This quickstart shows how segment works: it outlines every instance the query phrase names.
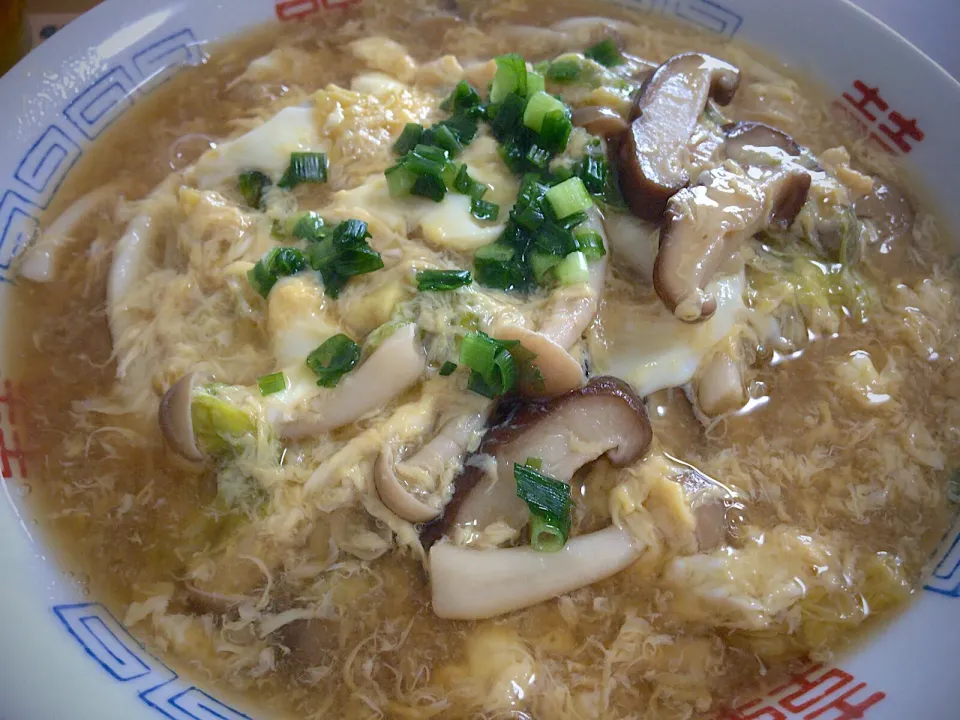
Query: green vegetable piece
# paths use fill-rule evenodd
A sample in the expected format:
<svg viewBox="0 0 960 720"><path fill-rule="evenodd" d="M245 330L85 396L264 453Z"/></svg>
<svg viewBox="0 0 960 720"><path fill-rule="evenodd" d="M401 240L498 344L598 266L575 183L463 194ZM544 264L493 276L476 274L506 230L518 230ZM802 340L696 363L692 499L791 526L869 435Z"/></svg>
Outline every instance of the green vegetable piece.
<svg viewBox="0 0 960 720"><path fill-rule="evenodd" d="M296 216L290 233L293 237L311 242L318 242L324 238L330 231L326 228L324 219L317 213L313 211L309 211Z"/></svg>
<svg viewBox="0 0 960 720"><path fill-rule="evenodd" d="M574 233L578 248L588 260L595 260L603 257L606 253L601 235L596 231L589 228L577 228Z"/></svg>
<svg viewBox="0 0 960 720"><path fill-rule="evenodd" d="M523 120L524 125L538 133L540 132L543 125L544 116L548 113L558 111L562 114L566 114L566 107L563 102L541 90L533 94L530 98L524 111Z"/></svg>
<svg viewBox="0 0 960 720"><path fill-rule="evenodd" d="M562 548L569 536L571 499L569 485L543 474L540 470L530 466L517 463L514 466L514 477L517 484L517 495L526 502L531 514L531 546L536 550L546 552L554 552Z"/></svg>
<svg viewBox="0 0 960 720"><path fill-rule="evenodd" d="M262 200L264 192L272 183L270 178L264 173L258 170L244 171L238 176L237 187L247 205L253 208L258 209L262 207Z"/></svg>
<svg viewBox="0 0 960 720"><path fill-rule="evenodd" d="M351 219L341 223L326 237L319 242L313 243L307 248L307 256L311 267L322 275L326 294L336 298L351 277L376 271L384 266L381 255L371 248L366 241L370 236L366 223L355 219Z"/></svg>
<svg viewBox="0 0 960 720"><path fill-rule="evenodd" d="M216 395L215 386L195 389L190 406L192 423L195 437L202 451L211 454L223 454L234 450L244 436L254 433L256 429L256 422L248 413Z"/></svg>
<svg viewBox="0 0 960 720"><path fill-rule="evenodd" d="M404 155L420 143L424 132L423 126L415 123L407 123L393 147L393 151L399 155Z"/></svg>
<svg viewBox="0 0 960 720"><path fill-rule="evenodd" d="M422 175L416 179L410 194L427 198L439 203L444 199L446 192L446 185L441 177L437 175Z"/></svg>
<svg viewBox="0 0 960 720"><path fill-rule="evenodd" d="M490 91L490 103L500 103L511 93L515 93L522 98L527 97L527 71L524 59L516 54L507 54L496 59L497 69Z"/></svg>
<svg viewBox="0 0 960 720"><path fill-rule="evenodd" d="M461 80L451 94L441 104L441 109L456 114L462 114L470 116L478 116L482 111L481 107L482 103L479 93L465 81Z"/></svg>
<svg viewBox="0 0 960 720"><path fill-rule="evenodd" d="M390 196L394 198L400 198L410 195L418 176L403 165L398 164L386 170L385 175Z"/></svg>
<svg viewBox="0 0 960 720"><path fill-rule="evenodd" d="M545 196L557 218L561 220L575 213L583 212L593 206L593 201L580 177L573 177L551 188L546 192Z"/></svg>
<svg viewBox="0 0 960 720"><path fill-rule="evenodd" d="M614 67L623 63L624 59L622 54L616 43L609 37L585 50L584 55L606 67Z"/></svg>
<svg viewBox="0 0 960 720"><path fill-rule="evenodd" d="M271 289L281 277L293 275L307 268L307 262L302 252L295 248L285 247L271 249L247 274L250 283L263 297L267 297Z"/></svg>
<svg viewBox="0 0 960 720"><path fill-rule="evenodd" d="M476 219L484 221L496 221L499 214L500 207L497 204L474 197L471 201L471 213Z"/></svg>
<svg viewBox="0 0 960 720"><path fill-rule="evenodd" d="M553 153L561 153L566 149L573 125L565 109L548 111L543 119L540 135L540 142L545 148Z"/></svg>
<svg viewBox="0 0 960 720"><path fill-rule="evenodd" d="M443 364L439 370L439 375L445 377L450 375L455 372L458 366L458 364L448 361Z"/></svg>
<svg viewBox="0 0 960 720"><path fill-rule="evenodd" d="M417 273L416 277L419 291L451 291L472 283L472 278L470 272L465 270L424 270Z"/></svg>
<svg viewBox="0 0 960 720"><path fill-rule="evenodd" d="M291 154L290 164L278 184L280 188L291 189L302 183L325 183L327 179L327 170L328 164L327 157L324 153L314 152L295 152Z"/></svg>
<svg viewBox="0 0 960 720"><path fill-rule="evenodd" d="M555 271L557 279L561 285L571 285L584 283L589 281L589 270L586 257L583 253L578 251L569 254L556 266Z"/></svg>
<svg viewBox="0 0 960 720"><path fill-rule="evenodd" d="M546 79L562 84L566 83L570 83L578 80L581 74L581 68L579 63L573 60L560 60L550 64L546 72Z"/></svg>
<svg viewBox="0 0 960 720"><path fill-rule="evenodd" d="M309 354L306 360L306 364L317 377L318 386L329 388L336 387L342 376L351 370L359 361L361 353L359 345L344 334L338 334L330 338Z"/></svg>
<svg viewBox="0 0 960 720"><path fill-rule="evenodd" d="M262 396L267 396L287 389L287 380L284 372L278 372L259 377L257 382Z"/></svg>

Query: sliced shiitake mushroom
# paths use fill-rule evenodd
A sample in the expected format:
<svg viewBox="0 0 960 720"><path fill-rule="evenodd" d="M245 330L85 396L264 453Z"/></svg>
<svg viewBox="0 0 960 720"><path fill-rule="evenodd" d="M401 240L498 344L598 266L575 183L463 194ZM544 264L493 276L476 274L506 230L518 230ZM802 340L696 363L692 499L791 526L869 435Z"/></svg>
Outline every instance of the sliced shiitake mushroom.
<svg viewBox="0 0 960 720"><path fill-rule="evenodd" d="M765 228L773 226L787 229L804 206L811 183L811 175L800 169L788 169L772 172L744 174L722 167L708 173L702 185L684 189L670 200L660 238L660 246L654 270L654 285L661 300L681 321L694 322L709 318L716 311L717 301L703 290L721 266L738 251L743 241Z"/></svg>
<svg viewBox="0 0 960 720"><path fill-rule="evenodd" d="M778 129L760 122L737 122L726 125L722 129L725 137L724 146L724 151L727 157L738 162L751 161L746 148L775 148L795 157L800 155L801 149L791 136Z"/></svg>
<svg viewBox="0 0 960 720"><path fill-rule="evenodd" d="M477 454L491 456L496 460L496 478L488 476L479 465L468 462L455 483L455 491L440 520L426 527L421 537L427 547L456 525L461 524L483 529L499 519L520 530L526 523L528 516L527 506L517 495L513 472L515 463L525 463L528 458L535 457L541 460L543 473L567 483L579 468L605 454L616 465L627 465L643 455L651 443L652 431L643 404L626 383L610 376L592 379L586 386L546 401L525 403L507 420L488 432Z"/></svg>
<svg viewBox="0 0 960 720"><path fill-rule="evenodd" d="M709 97L724 106L731 101L739 85L740 73L737 68L716 58L700 53L687 53L672 57L660 66L641 87L631 114L631 126L625 134L618 153L618 167L621 189L625 200L635 215L652 222L660 220L670 198L691 182L690 171L687 165L688 146L699 118Z"/></svg>
<svg viewBox="0 0 960 720"><path fill-rule="evenodd" d="M628 130L629 124L621 115L611 108L596 106L584 106L573 111L571 119L575 126L584 128L590 134L605 138L620 137Z"/></svg>

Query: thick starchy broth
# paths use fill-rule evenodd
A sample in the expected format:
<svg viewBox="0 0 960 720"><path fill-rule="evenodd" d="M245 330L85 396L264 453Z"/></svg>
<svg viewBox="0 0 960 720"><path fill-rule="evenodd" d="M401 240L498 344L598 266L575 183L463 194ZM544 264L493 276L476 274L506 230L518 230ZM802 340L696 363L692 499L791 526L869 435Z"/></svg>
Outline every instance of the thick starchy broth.
<svg viewBox="0 0 960 720"><path fill-rule="evenodd" d="M13 346L29 411L26 424L31 497L42 523L61 541L65 562L151 649L282 717L706 718L810 658L824 659L900 608L918 586L925 560L949 521L948 472L958 461L957 290L948 241L905 176L861 146L829 112L817 90L752 50L614 5L447 2L439 11L416 2L366 3L312 23L269 28L213 50L206 65L185 70L122 117L86 155L55 198L46 227L86 193L98 191L53 264L43 262L48 232L26 258L12 311L18 319ZM666 229L632 216L613 200L581 221L610 250L569 282L559 269L531 293L499 292L477 284L450 292L417 292L414 268L473 268L476 250L497 240L520 181L496 154L496 142L485 122L457 161L489 187L484 199L500 204L499 226L472 219L453 190L435 207L423 198L392 198L378 182L399 159L390 149L407 122L429 126L451 116L440 104L464 75L486 101L494 67L486 62L505 53L552 61L614 35L629 57L625 66L602 71L578 55L576 80L560 83L552 64L546 87L574 107L607 106L625 128L616 156L625 198L636 215L653 207L634 196L624 153L660 131L654 152L670 144L669 132L650 126L670 63L641 88L654 67L681 52L709 53L741 70L735 96L723 107L717 90L684 139L691 187L668 200ZM490 459L541 457L545 473L571 480L572 538L560 554L541 554L573 567L581 539L597 539L596 553L579 573L608 564L598 583L570 581L541 601L516 599L536 581L522 573L501 588L466 596L467 570L441 569L440 553L516 553L530 557L526 504L521 523L483 509ZM589 419L563 440L563 463L524 442L538 427L523 410L483 440L484 428L508 417L509 400L488 419L489 404L460 369L442 376L444 360L470 365L457 351L478 329L500 339L520 339L537 356L544 386L571 393L539 409L547 418ZM324 270L296 273L261 294L246 271L281 242L290 247L297 211L317 210L330 226L356 218L367 223L384 268L346 279L338 299ZM701 286L706 295L665 274L668 242L695 245L689 226L711 229L697 190L753 199L768 208L766 184L782 167L804 202L789 230L748 218L742 244L711 250L721 256ZM377 463L397 451L409 467L416 449L457 418L479 418L460 450L426 480L403 474L398 486L419 491L391 501ZM185 373L198 372L211 416L197 414L197 389L187 396L197 445L179 445L176 429L158 427L160 399ZM336 389L316 389L302 358L342 332L364 347ZM328 182L275 188L291 151L323 149L329 159ZM728 121L761 121L789 134L798 146L734 151ZM282 156L270 186L249 207L235 186L240 172L264 170ZM261 399L257 378L285 370L288 389ZM563 313L592 308L582 329L546 330ZM591 152L577 128L553 167ZM224 145L268 121L271 140ZM369 391L375 398L341 422L329 419ZM631 95L647 93L640 120L629 118ZM627 418L592 439L603 418ZM616 375L633 388L587 376ZM370 385L396 386L380 400Z"/></svg>

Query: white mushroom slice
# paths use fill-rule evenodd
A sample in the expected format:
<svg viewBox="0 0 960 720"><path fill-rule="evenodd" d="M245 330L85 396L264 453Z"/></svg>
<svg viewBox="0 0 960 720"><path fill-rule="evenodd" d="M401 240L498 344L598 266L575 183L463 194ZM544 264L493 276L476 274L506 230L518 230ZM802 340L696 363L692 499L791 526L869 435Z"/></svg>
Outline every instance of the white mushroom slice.
<svg viewBox="0 0 960 720"><path fill-rule="evenodd" d="M57 269L56 257L73 240L71 234L76 226L88 215L110 201L115 201L118 195L118 186L109 183L84 195L57 217L24 252L20 259L18 268L20 276L35 282L49 282L56 279Z"/></svg>
<svg viewBox="0 0 960 720"><path fill-rule="evenodd" d="M291 420L278 422L278 431L282 437L297 438L323 433L353 422L385 405L420 379L426 367L426 358L414 324L407 324L398 329L377 348L366 361L355 370L344 375L337 387L318 394L309 401L309 409Z"/></svg>
<svg viewBox="0 0 960 720"><path fill-rule="evenodd" d="M441 511L439 507L434 507L417 498L411 491L407 489L397 476L395 470L395 455L393 447L388 443L383 448L377 460L374 471L375 484L381 500L387 507L399 517L412 523L427 522L439 516Z"/></svg>
<svg viewBox="0 0 960 720"><path fill-rule="evenodd" d="M738 358L725 351L717 351L698 370L694 382L700 411L711 418L740 409L747 402L747 393L744 385L743 370Z"/></svg>
<svg viewBox="0 0 960 720"><path fill-rule="evenodd" d="M505 326L497 329L496 335L499 340L518 340L524 348L537 356L531 363L538 371L543 381L542 385L528 382L522 385L520 389L525 396L549 396L574 390L582 386L586 378L583 368L577 360L561 346L544 334L539 333L516 326Z"/></svg>
<svg viewBox="0 0 960 720"><path fill-rule="evenodd" d="M484 619L525 608L610 577L625 569L642 554L643 547L616 526L572 539L559 551L554 553L538 552L529 547L478 550L456 546L450 543L438 543L431 548L429 559L433 611L438 617L449 619Z"/></svg>
<svg viewBox="0 0 960 720"><path fill-rule="evenodd" d="M397 464L394 448L388 442L384 447L375 467L375 481L381 500L398 516L410 522L426 522L439 516L441 510L419 499L410 489L410 485L440 489L444 473L457 472L462 465L462 460L485 426L494 403L488 403L481 412L460 416L445 423L437 434L413 455Z"/></svg>

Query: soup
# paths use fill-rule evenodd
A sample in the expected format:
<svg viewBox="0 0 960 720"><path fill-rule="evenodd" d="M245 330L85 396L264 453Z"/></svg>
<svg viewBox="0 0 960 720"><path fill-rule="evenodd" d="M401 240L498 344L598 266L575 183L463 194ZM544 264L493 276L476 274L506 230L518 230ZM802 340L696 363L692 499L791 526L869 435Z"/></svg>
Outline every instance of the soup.
<svg viewBox="0 0 960 720"><path fill-rule="evenodd" d="M31 498L70 566L149 648L280 717L707 718L811 659L828 659L910 601L930 551L949 521L948 478L960 432L956 283L944 237L914 184L829 114L816 87L753 50L656 17L598 3L458 2L434 8L416 2L370 3L291 27L271 27L224 44L128 111L73 171L19 267L17 360L30 407Z"/></svg>

